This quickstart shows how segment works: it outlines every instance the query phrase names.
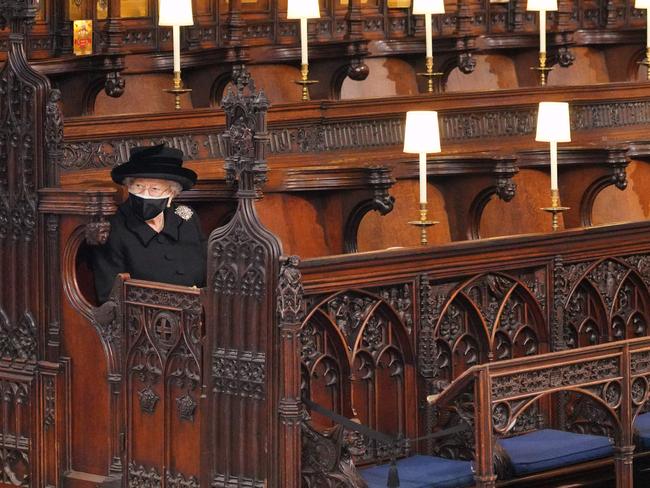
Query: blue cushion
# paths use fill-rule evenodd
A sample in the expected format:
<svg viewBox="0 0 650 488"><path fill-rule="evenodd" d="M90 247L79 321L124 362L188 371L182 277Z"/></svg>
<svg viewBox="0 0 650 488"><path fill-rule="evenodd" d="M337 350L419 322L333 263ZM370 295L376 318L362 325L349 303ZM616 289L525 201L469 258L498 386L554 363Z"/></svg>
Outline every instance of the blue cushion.
<svg viewBox="0 0 650 488"><path fill-rule="evenodd" d="M400 482L400 488L458 488L474 485L474 475L470 461L460 461L428 456L418 455L398 460L397 465ZM386 488L390 464L384 464L360 470L362 476L370 488Z"/></svg>
<svg viewBox="0 0 650 488"><path fill-rule="evenodd" d="M498 442L510 457L515 476L538 472L600 458L612 455L613 451L612 443L607 437L591 435L579 434L549 429L544 429L527 434L498 440Z"/></svg>
<svg viewBox="0 0 650 488"><path fill-rule="evenodd" d="M650 448L650 413L644 413L637 417L634 423L634 427L639 435L639 448L646 449Z"/></svg>

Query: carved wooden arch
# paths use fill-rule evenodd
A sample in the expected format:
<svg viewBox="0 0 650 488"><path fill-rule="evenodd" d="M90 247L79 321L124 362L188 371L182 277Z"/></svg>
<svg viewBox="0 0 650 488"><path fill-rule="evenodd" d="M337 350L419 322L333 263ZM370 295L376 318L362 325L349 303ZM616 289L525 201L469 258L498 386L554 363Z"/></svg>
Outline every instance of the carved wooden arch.
<svg viewBox="0 0 650 488"><path fill-rule="evenodd" d="M358 231L364 217L373 210L377 210L383 215L386 215L379 210L378 210L375 201L371 199L369 199L359 203L352 211L344 227L344 253L354 253L358 252Z"/></svg>
<svg viewBox="0 0 650 488"><path fill-rule="evenodd" d="M328 314L319 307L315 307L301 324L300 331L302 347L301 370L309 376L303 377L303 381L308 383L300 386L303 394L308 394L310 399L314 399L312 395L313 390L311 380L319 365L326 359L333 359L338 366L337 377L339 384L339 405L328 405L344 414L351 417L355 414L351 410L350 385L344 380L350 377L350 358L346 341L339 329ZM313 350L311 357L304 357L310 354L310 348L318 346L315 342L311 344L307 335L314 322L328 334L327 339L333 342L332 346L334 350L329 352ZM314 359L310 366L305 359ZM324 350L326 345L322 344ZM321 336L321 340L326 339ZM316 355L317 351L321 355Z"/></svg>
<svg viewBox="0 0 650 488"><path fill-rule="evenodd" d="M390 425L398 430L387 434L414 435L416 427L414 418L406 414L415 408L415 398L407 392L415 392L415 357L413 353L408 329L401 317L388 301L377 294L365 290L347 289L318 299L301 324L301 336L303 355L302 372L312 374L318 366L317 362L325 357L327 346L321 342L321 356L312 353L316 342L307 338L305 334L311 334L310 327L321 327L329 332L328 340L336 344L334 353L330 352L329 356L336 356L338 369L336 373L340 379L340 405L327 405L349 417L360 417L363 422L380 431L387 431ZM363 448L354 457L357 462L380 461L386 453L376 441L365 440ZM381 411L394 402L392 411L396 416L393 425ZM315 360L307 369L304 358L306 346ZM318 393L311 389L310 397L318 403ZM319 423L324 423L318 415ZM385 382L392 381L390 385Z"/></svg>
<svg viewBox="0 0 650 488"><path fill-rule="evenodd" d="M566 303L564 310L569 312L571 314L576 312L576 308L580 305L577 293L583 290L587 301L584 306L592 312L579 317L573 321L567 320L566 312L564 316L564 335L566 342L569 347L582 347L602 343L603 337L607 335L607 324L603 324L601 318L607 321L608 314L606 305L602 297L592 282L587 279L581 279L570 295ZM586 344L581 338L587 338ZM592 304L596 308L592 311ZM575 334L571 333L575 330Z"/></svg>
<svg viewBox="0 0 650 488"><path fill-rule="evenodd" d="M92 320L92 310L93 306L82 293L77 282L76 271L76 263L79 250L81 246L86 240L86 226L83 225L76 228L71 234L62 251L62 273L61 280L65 296L76 311L88 320Z"/></svg>
<svg viewBox="0 0 650 488"><path fill-rule="evenodd" d="M440 373L444 370L445 362L444 353L448 351L449 357L445 359L448 363L447 368L449 372L445 380L450 381L462 374L466 368L457 372L453 359L459 347L465 344L469 347L473 343L476 348L476 358L464 365L467 367L486 362L490 355L488 328L479 310L472 300L462 293L462 288L458 288L449 298L441 310L439 318L433 328L433 335L435 339L438 351L438 365ZM457 301L466 306L466 310L474 317L475 323L467 327L465 331L457 335L450 343L444 339L445 332L441 332L445 318ZM474 328L478 336L472 334ZM465 349L465 357L470 350Z"/></svg>
<svg viewBox="0 0 650 488"><path fill-rule="evenodd" d="M434 79L434 91L438 92L442 92L446 91L448 79L452 71L456 68L462 73L466 75L470 74L474 71L476 63L471 50L467 47L468 43L468 38L458 39L462 47L456 46L453 51L442 56L442 61L437 69L434 65L434 72L438 71L442 74Z"/></svg>
<svg viewBox="0 0 650 488"><path fill-rule="evenodd" d="M565 387L558 391L544 392L516 404L516 401L502 401L495 403L492 407L493 423L493 427L496 432L502 435L506 435L516 424L517 420L531 408L539 402L559 393L573 393L595 402L611 421L615 427L616 443L618 446L623 440L623 427L621 421L615 411L620 409L624 400L622 393L622 386L619 382L611 381L602 387L605 396L610 384L618 384L621 388L619 396L614 405L609 404L607 401L596 394L582 387ZM505 412L507 416L506 422L501 421L495 422L495 415L500 415L494 411ZM510 403L515 403L514 408L510 407Z"/></svg>
<svg viewBox="0 0 650 488"><path fill-rule="evenodd" d="M305 326L314 315L320 312L327 315L321 308L334 300L335 298L351 294L370 299L374 302L365 316L365 320L382 307L387 312L392 323L398 323L401 327L397 330L400 341L400 346L403 350L409 363L414 363L415 359L415 355L411 343L408 330L402 319L392 305L381 296L365 290L352 288L350 289L342 290L327 296L319 300L306 315L302 323L301 330ZM344 344L348 343L344 335L336 328L339 339ZM348 359L352 358L353 354L348 354ZM360 332L357 332L356 339L358 340Z"/></svg>
<svg viewBox="0 0 650 488"><path fill-rule="evenodd" d="M415 411L417 400L413 394L416 390L415 371L415 358L413 354L406 326L389 304L381 298L371 306L360 328L351 353L351 364L353 387L353 405L360 418L372 428L390 434L409 437L416 433L415 417L408 414ZM367 444L365 454L356 457L358 461L376 461L386 459L385 448L375 440ZM408 454L405 447L401 455Z"/></svg>
<svg viewBox="0 0 650 488"><path fill-rule="evenodd" d="M495 326L501 323L506 308L513 296L519 296L527 307L531 307L531 313L536 323L534 324L522 324L521 328L514 333L512 340L513 350L512 357L517 357L514 353L514 347L517 343L517 339L527 330L531 330L536 337L538 345L549 343L549 332L547 328L543 313L536 299L527 287L516 279L514 286L507 292L502 301L501 307L496 316L494 329L492 335L493 349L497 333L501 331ZM549 352L546 350L534 350L530 354ZM531 325L538 326L532 329Z"/></svg>
<svg viewBox="0 0 650 488"><path fill-rule="evenodd" d="M480 233L480 224L483 213L488 204L497 193L497 186L492 186L483 190L475 197L470 206L468 221L467 238L470 240L476 240L481 238Z"/></svg>
<svg viewBox="0 0 650 488"><path fill-rule="evenodd" d="M101 77L97 77L87 84L86 89L83 95L81 103L81 115L84 116L93 115L95 111L95 106L96 100L99 94L105 87L106 79Z"/></svg>
<svg viewBox="0 0 650 488"><path fill-rule="evenodd" d="M639 66L646 58L646 48L639 47L633 54L628 62L626 71L627 75L627 81L638 81Z"/></svg>
<svg viewBox="0 0 650 488"><path fill-rule="evenodd" d="M641 317L644 322L643 333L637 333L636 337L647 335L650 316L646 315L650 312L650 294L642 278L637 271L630 266L628 271L621 281L616 292L615 296L609 316L611 326L609 331L614 335L609 338L615 340L620 339L633 338L628 336L630 323L636 318ZM642 306L641 308L637 305L629 314L626 321L620 314L620 309L616 309L616 305L620 305L621 300L624 292L624 287L628 282L632 282L633 292L636 291L640 294L634 297L634 301L640 301ZM624 331L623 337L616 337L616 319L621 318Z"/></svg>
<svg viewBox="0 0 650 488"><path fill-rule="evenodd" d="M224 71L226 72L219 73L214 79L209 91L210 95L209 104L210 102L210 107L214 107L219 106L228 85L232 80L232 71Z"/></svg>
<svg viewBox="0 0 650 488"><path fill-rule="evenodd" d="M312 320L323 320L323 325L328 328L333 333L340 351L346 351L344 357L348 362L351 356L348 351L347 343L346 339L340 330L333 321L331 317L324 311L320 307L330 301L330 299L338 295L336 294L331 296L326 300L317 306L313 308L311 312L309 312L300 328L301 332L307 327Z"/></svg>
<svg viewBox="0 0 650 488"><path fill-rule="evenodd" d="M503 273L488 272L471 277L458 285L448 298L441 311L440 316L434 330L434 335L439 336L439 328L451 303L459 296L467 300L483 327L485 334L485 342L486 352L491 359L499 359L492 356L496 351L496 338L501 331L499 325L512 297L518 296L529 309L535 324L522 323L520 328L512 334L511 347L515 346L517 338L524 329L530 329L535 335L539 344L549 344L549 335L545 323L544 314L538 301L525 283L513 276ZM494 316L489 318L491 323L486 323L486 317L481 307L470 294L473 289L480 289L480 285L485 284L490 277L507 280L507 288L498 299L498 308L494 312ZM531 325L537 326L532 330Z"/></svg>
<svg viewBox="0 0 650 488"><path fill-rule="evenodd" d="M343 228L343 245L345 253L354 253L358 251L358 233L360 225L367 214L372 211L376 211L382 216L386 215L392 211L394 207L395 198L389 194L389 189L395 184L395 180L392 174L392 170L388 167L372 165L363 169L363 179L360 184L372 191L372 195L366 199L362 200L349 212Z"/></svg>
<svg viewBox="0 0 650 488"><path fill-rule="evenodd" d="M442 60L438 66L438 69L434 64L434 72L440 72L441 76L434 77L434 92L441 93L446 91L448 80L451 73L455 68L459 68L458 61L458 56L453 53L447 53L447 54L438 58Z"/></svg>
<svg viewBox="0 0 650 488"><path fill-rule="evenodd" d="M614 308L620 299L619 295L625 283L631 279L637 290L642 290L642 299L646 305L650 304L650 295L644 280L633 266L621 259L610 257L606 257L589 264L572 285L563 304L565 310L571 311L572 303L577 292L584 285L598 303L606 321L607 331L600 330L601 337L606 336L608 341L614 339L612 330L613 320L616 314ZM603 295L602 283L595 283L592 277L593 273L606 264L607 262L620 267L618 271L620 274L615 282L609 283L605 282L604 286L611 289L608 296ZM565 332L567 332L567 324L565 319ZM644 317L647 324L649 318Z"/></svg>
<svg viewBox="0 0 650 488"><path fill-rule="evenodd" d="M603 176L594 181L586 190L580 202L580 225L584 227L588 227L592 226L593 208L596 199L601 192L608 187L614 185L618 189L622 191L627 188L627 181L626 168L627 162L625 164L617 165L612 168L612 174Z"/></svg>
<svg viewBox="0 0 650 488"><path fill-rule="evenodd" d="M349 64L345 64L337 67L333 72L330 80L329 81L329 95L331 100L340 100L341 96L342 86L346 79L347 79L350 66Z"/></svg>
<svg viewBox="0 0 650 488"><path fill-rule="evenodd" d="M505 202L509 202L514 198L516 189L516 184L512 182L512 175L497 175L497 184L484 189L475 197L470 206L468 216L467 239L472 240L476 240L481 238L480 231L480 225L482 217L486 207L495 195Z"/></svg>

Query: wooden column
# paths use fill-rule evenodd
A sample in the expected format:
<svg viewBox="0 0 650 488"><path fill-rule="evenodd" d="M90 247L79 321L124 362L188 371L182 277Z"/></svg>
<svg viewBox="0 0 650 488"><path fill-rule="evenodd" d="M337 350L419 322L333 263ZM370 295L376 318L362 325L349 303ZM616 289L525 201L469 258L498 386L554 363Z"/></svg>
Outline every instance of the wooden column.
<svg viewBox="0 0 650 488"><path fill-rule="evenodd" d="M475 425L476 459L475 458L476 468L475 479L477 488L494 488L496 485L496 474L494 474L493 459L492 412L490 398L490 375L486 365L479 370L475 380L475 415L474 419Z"/></svg>
<svg viewBox="0 0 650 488"><path fill-rule="evenodd" d="M623 376L621 398L621 412L620 416L622 432L615 451L616 488L633 488L633 456L635 447L633 444L633 417L631 388L632 384L631 359L629 344L626 344L623 351L622 358L621 371Z"/></svg>
<svg viewBox="0 0 650 488"><path fill-rule="evenodd" d="M121 4L120 0L108 0L108 16L103 30L105 39L105 43L102 50L105 54L118 54L121 52L123 44L124 30L121 18Z"/></svg>
<svg viewBox="0 0 650 488"><path fill-rule="evenodd" d="M304 314L303 293L301 274L298 268L299 259L293 255L285 261L281 268L278 292L277 312L279 316L280 336L280 372L279 412L280 422L279 430L280 454L280 486L287 487L301 487L301 421L303 417L303 408L300 397L300 366L301 362L300 353L301 349L300 334L300 329Z"/></svg>
<svg viewBox="0 0 650 488"><path fill-rule="evenodd" d="M228 17L224 27L226 29L225 40L225 44L231 46L237 46L241 44L243 40L243 31L245 23L241 15L241 0L230 0L229 4Z"/></svg>

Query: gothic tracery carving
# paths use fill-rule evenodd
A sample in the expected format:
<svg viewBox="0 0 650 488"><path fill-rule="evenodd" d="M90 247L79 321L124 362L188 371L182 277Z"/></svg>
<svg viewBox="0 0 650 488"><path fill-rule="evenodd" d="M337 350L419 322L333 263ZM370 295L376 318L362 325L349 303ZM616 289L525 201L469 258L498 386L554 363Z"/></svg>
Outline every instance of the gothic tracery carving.
<svg viewBox="0 0 650 488"><path fill-rule="evenodd" d="M424 377L433 378L438 376L438 352L436 342L434 335L434 329L439 317L440 311L444 301L444 296L440 295L434 296L432 287L426 275L421 275L419 281L420 319L420 323L418 339L418 361L419 371Z"/></svg>
<svg viewBox="0 0 650 488"><path fill-rule="evenodd" d="M565 386L573 386L580 383L586 383L596 380L614 379L620 374L620 366L615 358L590 361L586 361L577 365L558 366L528 373L512 374L504 378L494 378L492 385L492 394L494 399L506 398L520 394L530 395L537 391Z"/></svg>
<svg viewBox="0 0 650 488"><path fill-rule="evenodd" d="M301 280L302 276L298 268L299 260L298 256L292 256L285 261L282 265L280 273L280 278L278 286L278 312L281 320L288 323L292 323L301 322L304 316L304 309L303 296L304 292Z"/></svg>
<svg viewBox="0 0 650 488"><path fill-rule="evenodd" d="M249 234L240 223L236 223L231 233L216 242L213 251L213 258L219 265L212 277L213 287L216 293L227 295L240 294L244 296L251 296L259 301L263 298L266 287L266 252L261 242Z"/></svg>
<svg viewBox="0 0 650 488"><path fill-rule="evenodd" d="M230 89L222 101L222 108L226 112L227 122L227 129L223 136L226 147L225 163L226 175L229 182L239 181L239 188L247 191L259 188L267 179L267 165L265 160L261 158L256 146L259 141L264 141L266 127L263 121L271 104L262 90L257 91L254 82L244 66L234 68L233 79L236 90ZM242 174L251 175L251 181L240 181Z"/></svg>
<svg viewBox="0 0 650 488"><path fill-rule="evenodd" d="M200 486L199 480L194 476L187 476L181 473L174 473L170 471L166 471L166 486L169 488L199 488Z"/></svg>
<svg viewBox="0 0 650 488"><path fill-rule="evenodd" d="M366 296L356 296L353 294L344 293L327 302L327 306L328 314L332 317L338 328L347 339L348 348L352 348L363 323L376 301Z"/></svg>
<svg viewBox="0 0 650 488"><path fill-rule="evenodd" d="M398 146L403 144L404 118L382 118L357 121L324 122L303 127L279 127L268 132L271 154L284 154L341 151L340 150ZM111 167L128 160L128 148L137 145L148 145L164 142L168 145L182 149L189 157L196 160L224 158L228 155L226 142L221 135L208 133L188 134L180 132L175 134L153 137L107 139L100 142L90 141L65 142L63 147L64 155L60 165L63 169L84 169L100 167ZM535 111L531 109L521 110L479 111L474 110L440 115L441 141L461 141L468 138L474 139L532 135L535 127ZM572 107L573 131L587 131L599 128L644 125L650 123L650 101L624 101L620 102L575 103ZM512 188L503 187L504 196L510 195ZM622 185L622 175L615 174L617 184Z"/></svg>
<svg viewBox="0 0 650 488"><path fill-rule="evenodd" d="M24 314L16 325L11 324L6 313L0 307L0 357L12 359L27 360L35 360L37 349L37 330L35 322L29 311Z"/></svg>
<svg viewBox="0 0 650 488"><path fill-rule="evenodd" d="M398 412L405 401L403 386L405 379L405 361L409 350L407 338L409 329L402 318L403 314L395 313L400 308L411 316L411 290L409 284L373 289L371 293L349 290L315 302L316 309L308 312L309 319L303 324L301 329L303 395L322 395L325 391L332 400L328 407L338 411L342 404L345 410L355 408L344 384L345 378L351 374L361 389L374 393L359 415L372 425L376 420L368 414L393 401ZM359 461L384 460L388 455L387 448L380 443L362 436L360 442L364 446L351 456ZM382 396L382 391L390 391L386 388L395 388L389 402ZM398 421L398 434L404 431L404 418ZM401 299L409 302L408 306L396 304ZM402 454L406 453L407 447L403 446ZM392 299L395 305L389 305Z"/></svg>
<svg viewBox="0 0 650 488"><path fill-rule="evenodd" d="M247 351L229 350L218 348L212 355L212 372L214 391L227 394L260 400L264 399L266 395L266 354Z"/></svg>
<svg viewBox="0 0 650 488"><path fill-rule="evenodd" d="M128 484L129 488L162 488L162 476L155 468L151 467L147 469L146 467L132 462L128 467Z"/></svg>
<svg viewBox="0 0 650 488"><path fill-rule="evenodd" d="M410 284L404 284L391 287L382 288L375 291L384 301L390 304L397 313L410 333L412 331L414 322L413 315L413 305L412 290Z"/></svg>

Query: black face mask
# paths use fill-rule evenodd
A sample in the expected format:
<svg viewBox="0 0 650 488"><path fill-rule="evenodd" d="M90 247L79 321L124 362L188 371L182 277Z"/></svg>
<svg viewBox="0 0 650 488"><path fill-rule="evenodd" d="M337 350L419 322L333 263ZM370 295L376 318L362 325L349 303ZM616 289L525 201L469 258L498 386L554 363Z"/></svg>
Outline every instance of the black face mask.
<svg viewBox="0 0 650 488"><path fill-rule="evenodd" d="M129 200L134 213L136 216L145 221L151 220L164 211L168 203L169 197L148 199L129 193Z"/></svg>

